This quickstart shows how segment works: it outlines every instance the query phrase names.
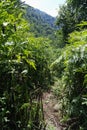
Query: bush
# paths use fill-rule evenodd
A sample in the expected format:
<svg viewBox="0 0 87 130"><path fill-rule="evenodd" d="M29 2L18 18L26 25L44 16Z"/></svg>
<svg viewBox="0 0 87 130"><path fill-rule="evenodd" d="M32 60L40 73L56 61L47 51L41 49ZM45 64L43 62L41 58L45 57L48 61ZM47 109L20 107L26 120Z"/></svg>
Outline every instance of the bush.
<svg viewBox="0 0 87 130"><path fill-rule="evenodd" d="M58 77L61 78L62 82L63 82L62 87L64 89L58 88L62 91L60 96L62 96L61 101L62 99L63 113L63 120L67 122L68 128L67 126L67 130L79 130L81 129L86 130L87 128L87 92L87 31L86 29L82 29L84 30L78 32L76 31L71 34L70 33L69 43L71 43L72 44L68 45L65 47L61 57L53 63L53 68L58 70Z"/></svg>

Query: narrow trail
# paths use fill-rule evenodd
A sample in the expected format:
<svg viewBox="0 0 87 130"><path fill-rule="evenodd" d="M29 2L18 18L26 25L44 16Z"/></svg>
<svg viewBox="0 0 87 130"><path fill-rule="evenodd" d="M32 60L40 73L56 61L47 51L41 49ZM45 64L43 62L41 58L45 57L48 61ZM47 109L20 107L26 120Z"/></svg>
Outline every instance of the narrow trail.
<svg viewBox="0 0 87 130"><path fill-rule="evenodd" d="M59 124L59 118L58 111L57 111L54 109L55 105L56 103L57 105L57 101L52 93L52 92L47 93L47 92L43 94L43 102L44 116L47 126L47 130L63 130Z"/></svg>

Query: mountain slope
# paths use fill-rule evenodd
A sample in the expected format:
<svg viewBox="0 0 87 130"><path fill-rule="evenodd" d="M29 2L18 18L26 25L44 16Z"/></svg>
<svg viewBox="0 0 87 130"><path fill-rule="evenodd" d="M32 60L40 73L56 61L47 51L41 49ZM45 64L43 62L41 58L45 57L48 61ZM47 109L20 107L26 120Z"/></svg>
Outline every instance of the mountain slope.
<svg viewBox="0 0 87 130"><path fill-rule="evenodd" d="M52 40L55 36L54 35L55 29L56 31L55 20L56 18L53 17L41 11L30 6L26 5L26 17L29 22L30 22L31 26L30 27L30 31L34 33L36 37L41 36L46 37L50 37Z"/></svg>

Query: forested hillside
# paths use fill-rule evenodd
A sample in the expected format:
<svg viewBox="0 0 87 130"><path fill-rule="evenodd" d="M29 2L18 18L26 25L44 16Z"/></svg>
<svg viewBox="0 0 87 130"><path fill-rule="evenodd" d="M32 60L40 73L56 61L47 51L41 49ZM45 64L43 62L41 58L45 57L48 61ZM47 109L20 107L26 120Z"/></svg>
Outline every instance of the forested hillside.
<svg viewBox="0 0 87 130"><path fill-rule="evenodd" d="M27 5L25 5L26 11L26 16L25 16L30 23L31 25L30 30L36 37L40 36L54 38L55 34L54 34L57 29L56 22L56 18L53 17L47 14L46 13L32 7Z"/></svg>
<svg viewBox="0 0 87 130"><path fill-rule="evenodd" d="M52 93L56 99L58 107L56 111L57 116L54 114L56 121L58 116L58 122L54 123L60 125L62 130L87 130L87 0L78 0L80 1L72 0L66 0L66 4L60 7L60 9L56 21L58 28L53 24L56 19L48 15L23 3L19 0L1 0L0 3L0 130L56 130L49 123L50 127L48 129L44 117L43 100L43 96L44 92L48 93ZM45 101L44 103L45 105L49 102ZM52 108L50 112L53 110ZM51 99L48 100L51 101Z"/></svg>

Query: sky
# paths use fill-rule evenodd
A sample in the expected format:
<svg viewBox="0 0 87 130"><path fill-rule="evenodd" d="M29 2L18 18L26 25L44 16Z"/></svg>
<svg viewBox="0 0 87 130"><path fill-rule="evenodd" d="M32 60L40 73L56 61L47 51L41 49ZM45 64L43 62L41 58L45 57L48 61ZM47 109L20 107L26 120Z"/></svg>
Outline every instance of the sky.
<svg viewBox="0 0 87 130"><path fill-rule="evenodd" d="M45 12L51 15L51 16L55 16L53 17L57 16L59 8L59 6L60 6L65 3L66 0L23 0L21 1L25 1L26 4L28 4L33 7Z"/></svg>

